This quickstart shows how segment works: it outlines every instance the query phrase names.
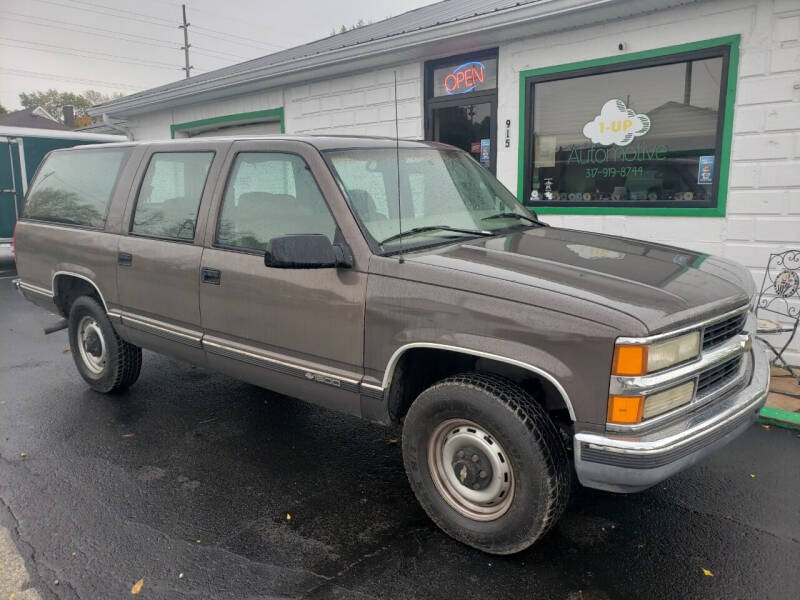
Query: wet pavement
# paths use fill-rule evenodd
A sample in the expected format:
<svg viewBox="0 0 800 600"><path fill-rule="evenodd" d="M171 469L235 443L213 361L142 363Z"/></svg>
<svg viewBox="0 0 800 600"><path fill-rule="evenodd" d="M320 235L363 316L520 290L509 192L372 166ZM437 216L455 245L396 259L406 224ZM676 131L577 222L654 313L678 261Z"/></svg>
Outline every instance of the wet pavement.
<svg viewBox="0 0 800 600"><path fill-rule="evenodd" d="M684 473L646 492L627 496L577 489L563 519L541 543L513 557L492 557L466 547L441 534L416 503L404 476L397 430L377 427L147 352L139 382L122 396L106 397L89 391L75 370L64 331L45 337L40 327L53 318L16 295L7 276L0 279L0 527L7 528L30 576L30 583L43 598L105 599L130 597L132 585L143 578L139 598L340 598L549 599L592 600L628 598L800 598L800 435L795 431L755 426L726 449Z"/></svg>

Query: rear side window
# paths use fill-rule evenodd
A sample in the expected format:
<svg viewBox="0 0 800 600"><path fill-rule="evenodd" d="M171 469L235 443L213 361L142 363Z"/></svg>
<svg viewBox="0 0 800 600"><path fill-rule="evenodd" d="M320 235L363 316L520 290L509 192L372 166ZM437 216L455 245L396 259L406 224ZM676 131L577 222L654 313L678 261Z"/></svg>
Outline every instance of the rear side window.
<svg viewBox="0 0 800 600"><path fill-rule="evenodd" d="M199 206L210 166L214 156L214 152L153 153L139 192L131 231L137 234L179 240L193 240L194 236Z"/></svg>
<svg viewBox="0 0 800 600"><path fill-rule="evenodd" d="M292 234L323 234L333 242L336 230L336 224L310 170L303 159L296 155L280 153L257 153L247 152L237 155L224 196L217 234L217 243L224 246L262 252L272 238Z"/></svg>
<svg viewBox="0 0 800 600"><path fill-rule="evenodd" d="M128 152L127 148L53 152L42 164L29 192L23 214L25 218L101 228L105 225L106 216L112 193L121 165Z"/></svg>

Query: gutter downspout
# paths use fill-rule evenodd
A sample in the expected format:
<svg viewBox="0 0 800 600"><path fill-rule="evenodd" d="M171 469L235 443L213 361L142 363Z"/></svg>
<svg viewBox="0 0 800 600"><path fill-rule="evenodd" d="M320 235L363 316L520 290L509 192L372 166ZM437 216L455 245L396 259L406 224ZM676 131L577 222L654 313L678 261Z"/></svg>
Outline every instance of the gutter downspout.
<svg viewBox="0 0 800 600"><path fill-rule="evenodd" d="M134 136L129 128L125 127L118 123L113 121L106 113L103 113L102 118L102 122L107 126L116 131L123 133L130 141L134 141Z"/></svg>

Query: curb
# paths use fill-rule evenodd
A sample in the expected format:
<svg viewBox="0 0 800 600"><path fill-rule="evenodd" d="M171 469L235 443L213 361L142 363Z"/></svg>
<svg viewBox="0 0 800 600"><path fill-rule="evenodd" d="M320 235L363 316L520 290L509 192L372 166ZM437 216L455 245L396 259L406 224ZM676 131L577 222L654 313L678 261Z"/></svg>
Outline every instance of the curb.
<svg viewBox="0 0 800 600"><path fill-rule="evenodd" d="M800 429L800 413L793 412L767 407L761 409L758 422L791 429Z"/></svg>

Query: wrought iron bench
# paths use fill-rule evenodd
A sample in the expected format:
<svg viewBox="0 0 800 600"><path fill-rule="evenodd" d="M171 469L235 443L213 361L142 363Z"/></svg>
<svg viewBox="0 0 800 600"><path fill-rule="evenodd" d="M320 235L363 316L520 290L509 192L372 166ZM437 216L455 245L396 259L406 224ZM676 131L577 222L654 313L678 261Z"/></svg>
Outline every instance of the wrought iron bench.
<svg viewBox="0 0 800 600"><path fill-rule="evenodd" d="M767 313L772 319L758 318L757 325L758 338L764 342L775 356L773 364L780 363L800 385L800 375L786 362L783 355L797 333L800 320L800 249L793 249L781 253L771 254L766 267L756 306L757 316ZM789 334L782 344L770 342L763 336Z"/></svg>

